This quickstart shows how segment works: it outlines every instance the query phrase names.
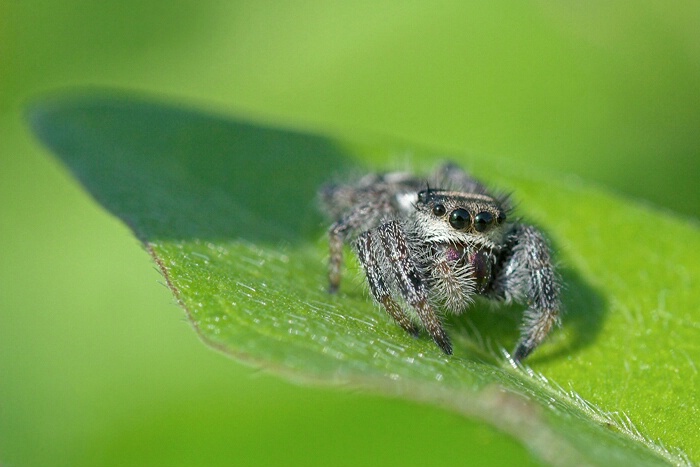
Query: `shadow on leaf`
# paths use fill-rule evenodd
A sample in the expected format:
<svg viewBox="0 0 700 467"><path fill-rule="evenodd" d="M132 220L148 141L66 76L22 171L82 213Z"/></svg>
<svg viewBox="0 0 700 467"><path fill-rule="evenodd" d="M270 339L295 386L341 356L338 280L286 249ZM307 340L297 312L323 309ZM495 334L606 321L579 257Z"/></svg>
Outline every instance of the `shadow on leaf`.
<svg viewBox="0 0 700 467"><path fill-rule="evenodd" d="M209 240L242 238L253 241L294 241L318 228L320 218L316 215L315 194L318 186L348 165L349 158L331 139L287 130L268 128L224 117L150 101L131 98L83 95L57 99L35 106L29 114L32 127L43 143L56 153L94 197L109 210L122 219L145 241L160 239L200 239Z"/></svg>

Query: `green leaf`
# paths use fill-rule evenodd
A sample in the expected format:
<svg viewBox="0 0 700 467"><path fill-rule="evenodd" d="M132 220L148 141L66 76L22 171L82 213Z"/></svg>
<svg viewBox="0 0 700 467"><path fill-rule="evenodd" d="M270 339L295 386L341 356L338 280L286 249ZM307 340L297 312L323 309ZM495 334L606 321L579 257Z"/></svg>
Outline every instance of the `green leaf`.
<svg viewBox="0 0 700 467"><path fill-rule="evenodd" d="M475 156L449 155L496 188L513 191L520 215L543 227L555 246L566 286L564 300L567 313L560 328L519 368L509 367L501 349L514 346L521 310L518 306L493 310L480 304L465 315L448 319L456 355L447 358L427 337L410 338L368 299L355 260L349 259L340 295L327 295L325 224L316 211L315 192L327 180L378 168L397 168L393 162L410 160L416 171L428 170L446 155L400 143L366 138L340 139L275 128L223 116L133 98L77 96L44 101L33 108L30 117L35 133L52 149L97 200L131 227L154 259L197 332L206 343L242 361L295 380L355 388L432 404L484 421L517 438L546 463L553 465L687 465L700 459L697 361L700 354L700 293L696 282L700 272L700 235L696 225L663 212L626 201L572 178Z"/></svg>

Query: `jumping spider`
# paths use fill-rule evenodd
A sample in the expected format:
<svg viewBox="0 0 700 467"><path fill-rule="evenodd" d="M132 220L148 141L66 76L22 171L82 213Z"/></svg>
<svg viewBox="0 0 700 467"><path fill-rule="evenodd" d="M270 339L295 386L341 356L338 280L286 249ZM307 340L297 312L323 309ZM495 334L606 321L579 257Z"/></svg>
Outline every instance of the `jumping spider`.
<svg viewBox="0 0 700 467"><path fill-rule="evenodd" d="M355 184L325 186L319 191L323 208L335 221L329 229L330 254L329 269L330 292L336 292L340 284L343 243L352 244L366 275L371 293L397 323L410 334L417 335L419 330L411 316L416 316L439 347L447 354L452 354L452 347L437 310L460 313L470 306L476 295L507 303L513 302L527 304L521 329L521 337L511 357L517 362L525 358L542 342L559 319L559 280L552 262L550 249L542 233L534 227L509 218L510 205L507 196L492 196L483 184L453 164L440 166L427 180L403 173L369 174Z"/></svg>

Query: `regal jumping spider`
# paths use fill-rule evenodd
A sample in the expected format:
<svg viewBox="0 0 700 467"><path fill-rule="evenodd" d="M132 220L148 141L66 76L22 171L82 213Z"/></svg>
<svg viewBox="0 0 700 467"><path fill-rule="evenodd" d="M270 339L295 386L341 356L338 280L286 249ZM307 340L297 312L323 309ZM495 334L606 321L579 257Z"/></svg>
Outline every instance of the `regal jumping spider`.
<svg viewBox="0 0 700 467"><path fill-rule="evenodd" d="M326 185L319 192L324 210L335 220L329 230L330 251L329 272L330 292L336 292L340 284L343 243L352 243L366 275L371 293L397 323L410 334L417 335L419 330L411 316L416 316L439 347L447 354L452 354L452 346L437 311L463 312L473 301L476 294L496 301L528 304L521 328L521 337L511 357L517 362L528 356L544 339L560 318L559 280L552 262L550 250L542 233L534 227L511 219L508 197L491 195L483 184L453 164L440 166L427 180L404 173L369 174L353 185Z"/></svg>

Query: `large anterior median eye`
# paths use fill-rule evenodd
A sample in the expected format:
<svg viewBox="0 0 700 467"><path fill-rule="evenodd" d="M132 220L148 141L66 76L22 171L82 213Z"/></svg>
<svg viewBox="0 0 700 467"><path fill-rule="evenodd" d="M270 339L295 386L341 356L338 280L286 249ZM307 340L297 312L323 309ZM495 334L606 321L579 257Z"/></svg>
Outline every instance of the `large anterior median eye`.
<svg viewBox="0 0 700 467"><path fill-rule="evenodd" d="M451 212L449 219L450 225L457 230L461 230L465 229L469 227L471 221L469 213L467 210L460 208Z"/></svg>
<svg viewBox="0 0 700 467"><path fill-rule="evenodd" d="M492 224L494 220L494 216L490 212L482 211L475 216L474 224L475 228L478 232L482 232L488 229Z"/></svg>

